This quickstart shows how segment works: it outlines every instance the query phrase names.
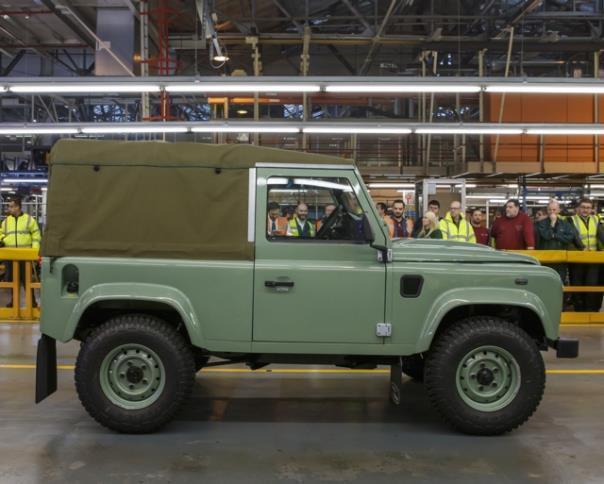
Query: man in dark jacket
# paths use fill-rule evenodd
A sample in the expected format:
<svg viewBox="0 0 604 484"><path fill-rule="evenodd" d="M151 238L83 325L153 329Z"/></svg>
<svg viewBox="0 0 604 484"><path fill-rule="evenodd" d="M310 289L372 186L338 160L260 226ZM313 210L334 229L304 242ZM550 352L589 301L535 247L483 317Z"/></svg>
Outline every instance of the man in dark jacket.
<svg viewBox="0 0 604 484"><path fill-rule="evenodd" d="M536 223L537 241L537 250L567 250L571 247L577 236L574 226L570 222L566 221L559 216L560 210L560 206L558 200L552 199L549 203L547 209L547 218L543 219ZM557 271L563 284L567 284L567 265L564 263L546 264Z"/></svg>

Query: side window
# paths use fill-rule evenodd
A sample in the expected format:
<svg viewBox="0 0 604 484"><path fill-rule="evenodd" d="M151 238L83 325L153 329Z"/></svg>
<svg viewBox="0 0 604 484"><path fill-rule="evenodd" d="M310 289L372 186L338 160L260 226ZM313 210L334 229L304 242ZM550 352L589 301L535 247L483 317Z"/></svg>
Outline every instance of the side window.
<svg viewBox="0 0 604 484"><path fill-rule="evenodd" d="M348 179L332 177L327 178L319 177L272 177L267 180L268 192L266 226L268 240L335 240L359 242L365 243L370 239L369 228L366 217Z"/></svg>

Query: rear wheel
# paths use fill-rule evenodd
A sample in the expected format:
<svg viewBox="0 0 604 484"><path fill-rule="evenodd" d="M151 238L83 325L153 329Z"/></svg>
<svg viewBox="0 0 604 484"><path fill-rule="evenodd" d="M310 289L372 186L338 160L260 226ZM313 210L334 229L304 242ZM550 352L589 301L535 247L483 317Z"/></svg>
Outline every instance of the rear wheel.
<svg viewBox="0 0 604 484"><path fill-rule="evenodd" d="M195 362L192 353L185 340L173 327L156 317L145 315L124 315L112 319L95 329L83 343L76 362L75 380L77 392L84 407L93 418L106 427L120 432L133 433L144 433L154 431L172 419L191 393L195 374Z"/></svg>
<svg viewBox="0 0 604 484"><path fill-rule="evenodd" d="M441 415L454 427L463 432L478 435L491 435L505 433L524 423L535 411L541 400L545 385L545 368L538 347L528 334L515 325L495 317L486 316L468 318L452 326L439 336L426 360L425 377L426 388L430 399Z"/></svg>

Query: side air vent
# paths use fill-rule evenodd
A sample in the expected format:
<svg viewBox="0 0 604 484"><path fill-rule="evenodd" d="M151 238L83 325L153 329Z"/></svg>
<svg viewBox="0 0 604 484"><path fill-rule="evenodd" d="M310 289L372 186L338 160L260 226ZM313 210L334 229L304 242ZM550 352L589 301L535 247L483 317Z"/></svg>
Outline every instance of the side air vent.
<svg viewBox="0 0 604 484"><path fill-rule="evenodd" d="M409 298L414 298L419 296L421 292L423 284L423 277L420 275L405 275L401 277L400 284L400 292L402 297Z"/></svg>

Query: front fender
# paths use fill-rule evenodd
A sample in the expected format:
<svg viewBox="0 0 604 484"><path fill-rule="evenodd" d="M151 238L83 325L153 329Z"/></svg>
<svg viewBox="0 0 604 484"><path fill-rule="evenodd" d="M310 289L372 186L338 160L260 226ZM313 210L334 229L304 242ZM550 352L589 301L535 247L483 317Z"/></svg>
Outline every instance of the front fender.
<svg viewBox="0 0 604 484"><path fill-rule="evenodd" d="M416 353L425 352L430 348L433 338L445 315L454 308L479 304L484 305L501 305L522 307L532 310L539 318L547 337L553 339L557 337L559 320L549 313L545 304L536 294L522 289L477 287L472 288L464 287L446 291L435 300L424 322L423 329L416 347Z"/></svg>
<svg viewBox="0 0 604 484"><path fill-rule="evenodd" d="M196 314L190 301L184 293L177 289L169 286L141 283L106 283L92 286L83 293L74 307L64 331L62 341L67 341L73 338L78 324L86 309L101 301L148 301L165 304L178 312L186 328L192 343L197 346L203 346L203 336L201 327Z"/></svg>

